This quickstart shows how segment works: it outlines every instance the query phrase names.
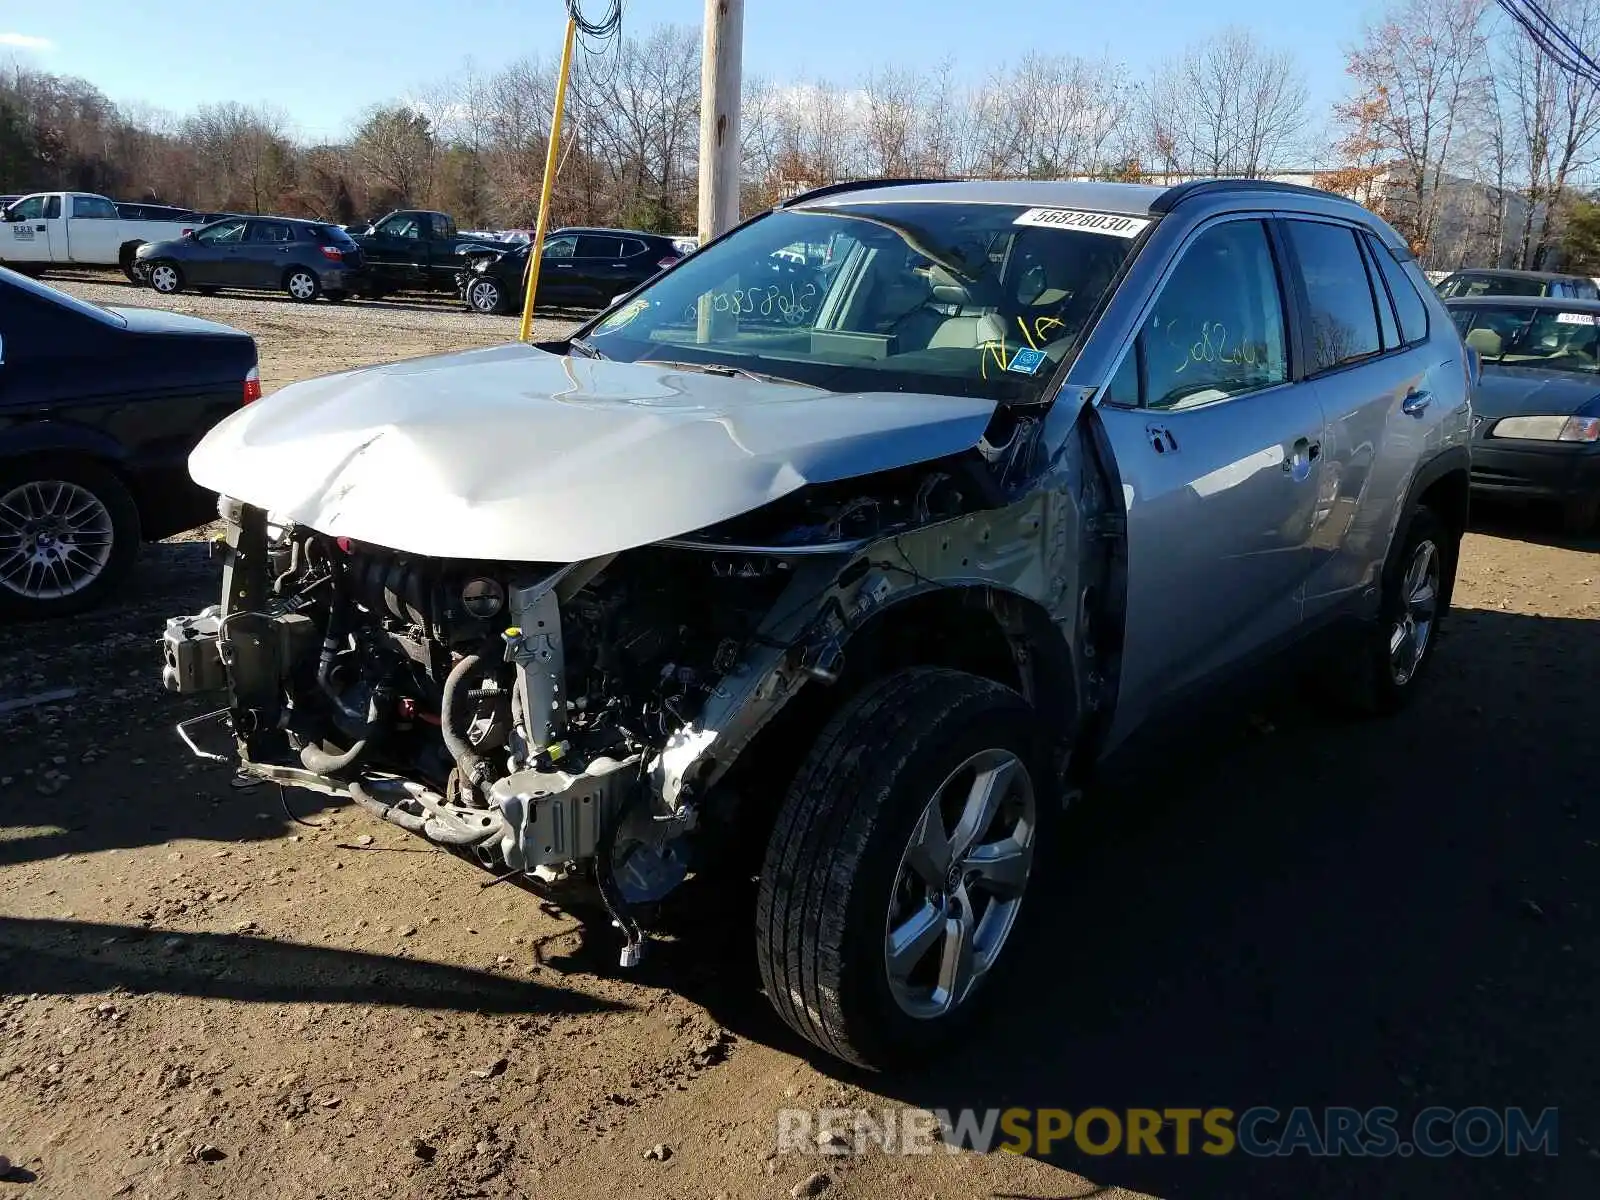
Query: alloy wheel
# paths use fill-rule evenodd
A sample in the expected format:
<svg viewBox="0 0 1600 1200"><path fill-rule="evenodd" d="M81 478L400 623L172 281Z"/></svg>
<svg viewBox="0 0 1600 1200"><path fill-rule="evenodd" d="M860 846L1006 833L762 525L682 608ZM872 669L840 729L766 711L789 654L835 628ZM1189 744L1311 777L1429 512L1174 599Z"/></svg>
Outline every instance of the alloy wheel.
<svg viewBox="0 0 1600 1200"><path fill-rule="evenodd" d="M884 941L884 958L891 994L904 1013L921 1020L945 1016L964 1002L996 962L1014 928L1031 869L1037 823L1035 792L1026 765L1011 751L991 749L972 756L946 778L924 808L900 862L893 885Z"/></svg>
<svg viewBox="0 0 1600 1200"><path fill-rule="evenodd" d="M484 280L479 280L472 285L470 293L472 307L476 310L483 313L493 313L497 310L500 300L499 288L492 281Z"/></svg>
<svg viewBox="0 0 1600 1200"><path fill-rule="evenodd" d="M34 601L60 599L81 592L98 578L110 560L114 540L112 516L102 501L90 491L72 482L41 480L20 484L0 497L0 587Z"/></svg>
<svg viewBox="0 0 1600 1200"><path fill-rule="evenodd" d="M1392 626L1389 639L1390 668L1395 684L1403 687L1411 681L1426 655L1437 615L1441 582L1440 554L1434 542L1425 538L1418 544L1406 569L1401 585L1402 609Z"/></svg>
<svg viewBox="0 0 1600 1200"><path fill-rule="evenodd" d="M317 288L316 280L309 274L305 272L296 272L290 276L286 288L294 299L304 301L312 299L315 295Z"/></svg>

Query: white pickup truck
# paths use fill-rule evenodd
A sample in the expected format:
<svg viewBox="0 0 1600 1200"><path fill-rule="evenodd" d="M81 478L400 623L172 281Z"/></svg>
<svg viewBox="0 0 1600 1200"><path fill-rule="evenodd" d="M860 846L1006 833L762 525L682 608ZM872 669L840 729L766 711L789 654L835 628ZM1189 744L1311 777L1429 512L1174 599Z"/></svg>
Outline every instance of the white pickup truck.
<svg viewBox="0 0 1600 1200"><path fill-rule="evenodd" d="M12 202L0 216L0 264L37 276L50 265L88 265L119 266L134 279L134 255L139 246L147 242L174 240L199 227L200 221L128 220L120 217L114 202L104 196L78 192L48 192L26 195Z"/></svg>

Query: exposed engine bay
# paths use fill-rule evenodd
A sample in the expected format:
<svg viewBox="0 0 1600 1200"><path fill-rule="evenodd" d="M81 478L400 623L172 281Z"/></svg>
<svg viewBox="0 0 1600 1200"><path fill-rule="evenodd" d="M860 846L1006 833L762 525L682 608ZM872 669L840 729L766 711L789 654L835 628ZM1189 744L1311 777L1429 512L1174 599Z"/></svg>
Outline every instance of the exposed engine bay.
<svg viewBox="0 0 1600 1200"><path fill-rule="evenodd" d="M663 898L694 872L704 794L768 720L804 683L835 680L850 631L897 593L929 589L956 558L971 576L1020 571L1040 579L1042 521L1034 503L1005 508L996 460L974 452L954 459L801 490L765 508L690 536L569 564L497 563L409 555L300 527L274 525L261 508L223 499L227 547L222 604L167 623L164 680L173 692L228 691L228 708L179 727L190 747L259 779L350 798L367 810L496 874L537 890L579 880L594 887L629 940L623 962L636 962L642 942L631 908ZM207 720L232 732L234 755L204 750L197 729ZM980 569L962 548L972 536L987 544L994 562ZM979 511L997 520L978 535L959 524Z"/></svg>

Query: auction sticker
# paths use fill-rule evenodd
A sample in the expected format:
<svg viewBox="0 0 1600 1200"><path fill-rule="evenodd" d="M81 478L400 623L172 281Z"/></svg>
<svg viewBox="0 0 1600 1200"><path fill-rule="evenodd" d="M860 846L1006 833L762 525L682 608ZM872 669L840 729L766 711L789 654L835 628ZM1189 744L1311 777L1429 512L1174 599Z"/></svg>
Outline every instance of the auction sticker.
<svg viewBox="0 0 1600 1200"><path fill-rule="evenodd" d="M1013 224L1019 225L1077 230L1133 239L1151 223L1150 219L1089 211L1042 208L1032 208L1017 217Z"/></svg>

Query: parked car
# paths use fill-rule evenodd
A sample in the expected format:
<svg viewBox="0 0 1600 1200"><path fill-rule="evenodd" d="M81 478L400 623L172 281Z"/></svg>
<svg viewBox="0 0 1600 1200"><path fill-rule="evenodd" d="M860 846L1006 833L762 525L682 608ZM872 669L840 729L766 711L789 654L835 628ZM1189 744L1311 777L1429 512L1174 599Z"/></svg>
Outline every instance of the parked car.
<svg viewBox="0 0 1600 1200"><path fill-rule="evenodd" d="M329 223L287 218L231 218L207 226L188 238L142 246L138 253L138 269L155 291L170 295L189 287L206 294L229 288L286 292L294 301L309 302L323 296L332 301L340 301L365 285L366 277L361 249L342 229Z"/></svg>
<svg viewBox="0 0 1600 1200"><path fill-rule="evenodd" d="M114 202L119 217L132 220L155 220L189 222L194 221L198 222L198 214L186 207L144 202Z"/></svg>
<svg viewBox="0 0 1600 1200"><path fill-rule="evenodd" d="M1167 188L1103 183L981 182L840 185L797 197L705 248L560 342L508 345L370 368L293 385L217 426L190 458L195 480L222 494L232 558L219 607L169 623L163 673L177 691L225 690L226 718L186 728L254 776L334 794L535 892L598 900L626 934L625 963L642 951L641 913L692 877L748 910L763 982L782 1019L829 1054L870 1067L919 1059L962 1035L1031 939L1060 949L1060 914L1040 911L1039 880L1058 868L1060 808L1092 764L1185 698L1264 659L1311 664L1314 647L1338 648L1318 680L1365 710L1393 712L1418 691L1449 606L1468 494L1471 358L1400 236L1353 201L1263 181L1212 181ZM780 251L826 245L831 266L813 292L765 282Z"/></svg>
<svg viewBox="0 0 1600 1200"><path fill-rule="evenodd" d="M227 326L184 315L140 308L95 306L9 270L0 269L0 615L39 619L80 612L105 600L132 567L141 540L154 541L216 518L215 494L196 487L186 471L186 458L206 430L223 416L261 395L255 343L250 336Z"/></svg>
<svg viewBox="0 0 1600 1200"><path fill-rule="evenodd" d="M670 237L630 230L594 228L562 228L547 234L541 265L537 304L604 307L621 294L627 293L682 258ZM531 242L507 251L469 256L469 265L461 271L458 292L471 310L488 314L520 311L525 294Z"/></svg>
<svg viewBox="0 0 1600 1200"><path fill-rule="evenodd" d="M446 213L423 210L401 210L386 215L355 236L369 267L367 294L375 298L392 291L454 291L465 255L503 250L506 244L488 237L471 237L458 233L454 220Z"/></svg>
<svg viewBox="0 0 1600 1200"><path fill-rule="evenodd" d="M1586 534L1600 524L1600 301L1531 297L1476 297L1447 302L1453 319L1466 344L1478 353L1484 367L1474 397L1473 489L1480 494L1556 502L1561 506L1569 531Z"/></svg>
<svg viewBox="0 0 1600 1200"><path fill-rule="evenodd" d="M1507 296L1571 298L1589 300L1600 300L1600 292L1593 279L1581 276L1542 272L1499 269L1462 270L1451 274L1439 283L1438 292L1445 300L1482 296Z"/></svg>
<svg viewBox="0 0 1600 1200"><path fill-rule="evenodd" d="M137 279L133 266L138 248L148 242L176 238L197 227L193 221L129 219L119 216L115 203L103 196L78 192L31 193L7 207L3 214L4 229L0 229L0 264L37 276L54 264L120 266L129 279Z"/></svg>

